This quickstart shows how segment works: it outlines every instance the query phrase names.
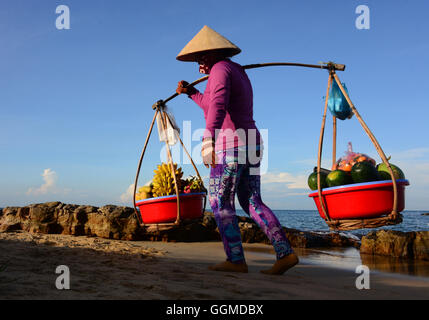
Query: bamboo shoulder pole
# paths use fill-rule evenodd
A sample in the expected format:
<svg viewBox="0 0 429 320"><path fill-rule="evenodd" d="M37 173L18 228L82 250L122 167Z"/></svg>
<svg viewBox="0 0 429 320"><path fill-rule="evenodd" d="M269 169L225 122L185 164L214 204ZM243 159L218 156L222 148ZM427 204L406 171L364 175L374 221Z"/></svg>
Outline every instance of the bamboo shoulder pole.
<svg viewBox="0 0 429 320"><path fill-rule="evenodd" d="M345 71L346 66L342 64L337 64L332 62L326 63L321 63L317 65L311 64L296 63L288 62L274 62L272 63L268 63L252 64L243 66L244 69L251 69L264 67L277 66L283 66L302 67L319 69Z"/></svg>
<svg viewBox="0 0 429 320"><path fill-rule="evenodd" d="M345 90L338 77L334 71L333 74L334 78L346 99L355 115L367 134L373 143L376 149L382 160L387 166L392 179L394 195L392 215L395 220L398 214L397 210L398 202L398 196L397 185L396 180L394 176L393 171L385 154L377 140L362 118L357 110L353 104L349 96Z"/></svg>
<svg viewBox="0 0 429 320"><path fill-rule="evenodd" d="M327 109L329 96L329 92L333 81L332 74L332 72L330 72L328 82L327 92L326 95L324 111L323 115L321 128L320 133L318 150L317 173L318 196L320 204L320 205L325 216L325 220L331 221L329 220L331 220L329 216L325 207L324 202L322 198L321 183L321 175L320 177L321 164L323 144L324 132L326 120Z"/></svg>
<svg viewBox="0 0 429 320"><path fill-rule="evenodd" d="M310 64L295 63L281 62L276 62L272 63L265 63L245 65L244 64L243 69L252 69L265 67L276 66L289 66L302 67L319 69L330 70L344 71L346 67L344 64L338 64L333 62L323 63L318 65ZM194 86L198 84L207 80L209 76L205 76L189 84L189 86ZM162 102L166 103L179 95L179 94L175 93ZM157 104L153 105L153 109L155 109L156 105Z"/></svg>

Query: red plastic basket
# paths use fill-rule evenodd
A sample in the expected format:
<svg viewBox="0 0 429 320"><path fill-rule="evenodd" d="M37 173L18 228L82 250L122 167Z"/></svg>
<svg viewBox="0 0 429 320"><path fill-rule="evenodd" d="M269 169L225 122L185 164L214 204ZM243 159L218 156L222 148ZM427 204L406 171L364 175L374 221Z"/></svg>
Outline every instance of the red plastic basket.
<svg viewBox="0 0 429 320"><path fill-rule="evenodd" d="M142 200L135 202L142 221L145 224L172 223L176 221L177 217L177 198L176 195L166 196ZM206 193L193 193L189 194L180 194L180 219L193 219L200 218L203 214L205 206Z"/></svg>
<svg viewBox="0 0 429 320"><path fill-rule="evenodd" d="M354 184L322 189L322 198L329 217L336 220L349 219L374 218L386 215L392 212L394 195L393 190L393 184L391 180ZM409 180L397 180L398 200L398 206L397 211L400 212L404 210L405 206L405 186L409 185ZM321 217L325 220L325 216L319 202L318 190L308 195L314 199L316 206Z"/></svg>

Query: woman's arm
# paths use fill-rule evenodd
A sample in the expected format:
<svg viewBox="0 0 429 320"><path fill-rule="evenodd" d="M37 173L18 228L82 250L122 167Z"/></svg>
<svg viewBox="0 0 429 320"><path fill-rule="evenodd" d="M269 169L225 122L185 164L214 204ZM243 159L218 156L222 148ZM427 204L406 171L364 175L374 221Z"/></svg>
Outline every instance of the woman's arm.
<svg viewBox="0 0 429 320"><path fill-rule="evenodd" d="M200 93L196 88L195 91L187 96L191 99L199 106L205 111L207 110L207 102L205 98L204 94Z"/></svg>
<svg viewBox="0 0 429 320"><path fill-rule="evenodd" d="M206 112L208 105L205 98L204 94L202 94L196 89L192 86L189 86L189 83L183 80L179 82L176 91L179 94L183 94L183 93L187 94L189 98L190 98Z"/></svg>
<svg viewBox="0 0 429 320"><path fill-rule="evenodd" d="M206 123L206 132L204 137L210 137L215 139L216 130L221 129L225 118L230 97L231 82L230 75L230 71L225 64L219 63L214 66L210 72L211 87L210 88L210 97L208 103L208 109Z"/></svg>

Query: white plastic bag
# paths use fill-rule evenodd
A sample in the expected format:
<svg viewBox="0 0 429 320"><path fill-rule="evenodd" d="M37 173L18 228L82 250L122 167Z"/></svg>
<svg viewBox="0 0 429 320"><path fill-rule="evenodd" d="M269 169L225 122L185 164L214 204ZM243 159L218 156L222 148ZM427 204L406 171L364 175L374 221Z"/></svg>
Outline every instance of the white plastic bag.
<svg viewBox="0 0 429 320"><path fill-rule="evenodd" d="M156 120L158 129L159 139L162 142L166 142L170 145L174 145L177 143L178 139L177 139L175 131L177 131L178 136L180 133L180 129L177 125L175 121L175 119L173 115L166 106L162 108L164 112L165 111L167 117L166 118L166 126L164 129L162 112L158 112Z"/></svg>

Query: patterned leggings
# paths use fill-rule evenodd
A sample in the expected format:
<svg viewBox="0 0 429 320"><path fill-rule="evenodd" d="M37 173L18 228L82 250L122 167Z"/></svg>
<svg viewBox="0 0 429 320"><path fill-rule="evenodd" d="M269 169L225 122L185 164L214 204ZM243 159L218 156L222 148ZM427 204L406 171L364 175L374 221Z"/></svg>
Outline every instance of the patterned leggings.
<svg viewBox="0 0 429 320"><path fill-rule="evenodd" d="M259 172L260 162L254 165L249 163L245 154L243 162L243 151L239 151L239 147L218 153L218 163L215 168L211 168L210 178L209 195L209 199L221 236L228 261L235 263L241 263L245 261L240 232L236 215L234 202L236 192L241 207L257 223L273 244L278 260L294 252L278 220L272 211L262 202L260 192L260 176Z"/></svg>

